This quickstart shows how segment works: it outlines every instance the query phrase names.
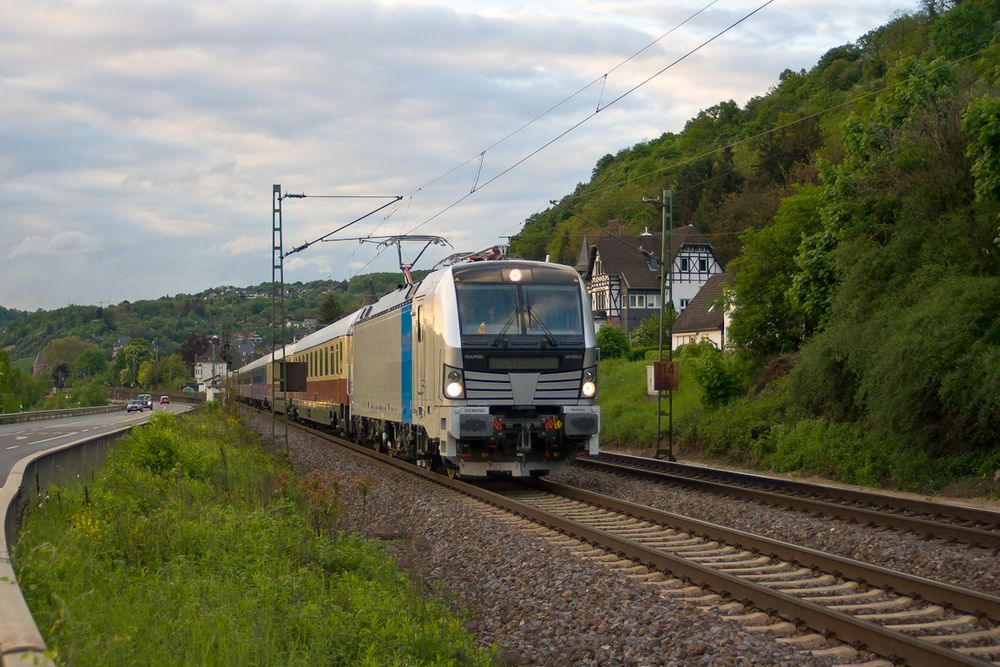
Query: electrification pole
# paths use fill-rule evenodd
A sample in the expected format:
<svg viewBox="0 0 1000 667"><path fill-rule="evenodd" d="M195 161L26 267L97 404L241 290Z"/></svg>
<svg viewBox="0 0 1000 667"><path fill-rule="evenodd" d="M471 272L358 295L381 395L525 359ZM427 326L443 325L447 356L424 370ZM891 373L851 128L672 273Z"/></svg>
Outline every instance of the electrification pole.
<svg viewBox="0 0 1000 667"><path fill-rule="evenodd" d="M643 198L643 202L657 204L661 210L661 240L659 290L660 300L658 359L654 374L654 382L657 393L657 440L655 457L660 458L664 453L668 461L676 461L673 451L672 395L678 375L673 362L672 345L673 304L672 293L673 276L672 241L672 191L664 189L661 198ZM668 437L666 450L662 448L662 416L668 417ZM667 319L667 364L663 364L664 348L664 323L665 311ZM664 389L666 390L668 405L666 413L662 409ZM669 302L670 310L665 310Z"/></svg>
<svg viewBox="0 0 1000 667"><path fill-rule="evenodd" d="M282 207L281 184L273 184L272 240L272 298L271 339L271 401L272 423L272 443L277 448L276 403L278 383L283 390L286 382L285 371L285 341L286 337L285 324L285 301L283 275L282 218ZM282 452L288 450L288 426L286 418L284 424ZM282 352L280 365L275 365L277 344L279 334ZM280 330L275 320L280 321Z"/></svg>

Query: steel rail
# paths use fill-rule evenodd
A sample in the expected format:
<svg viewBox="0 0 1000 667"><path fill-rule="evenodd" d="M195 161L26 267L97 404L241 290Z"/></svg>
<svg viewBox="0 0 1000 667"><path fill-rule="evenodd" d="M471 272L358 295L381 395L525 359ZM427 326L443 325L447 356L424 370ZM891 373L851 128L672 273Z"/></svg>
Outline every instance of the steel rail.
<svg viewBox="0 0 1000 667"><path fill-rule="evenodd" d="M834 634L843 641L859 643L884 656L902 659L914 667L981 666L992 664L821 605L694 562L558 515L460 480L452 479L331 435L291 423L293 427L438 484L604 548L654 568L667 571L735 598L748 601L755 606ZM823 561L833 571L869 584L908 592L928 600L995 618L1000 617L1000 598L822 553L803 547L764 538L574 488L539 480L530 484L542 490L580 500L592 496L597 506L612 509L643 519L716 539L725 537L727 542L761 550L795 562L817 564Z"/></svg>
<svg viewBox="0 0 1000 667"><path fill-rule="evenodd" d="M885 495L718 469L701 467L627 455L601 453L598 458L578 458L575 464L633 476L641 476L759 502L905 530L935 538L945 539L1000 550L1000 532L903 514L909 512L965 520L1000 526L1000 513L980 509ZM753 487L785 488L786 492ZM870 507L860 507L845 503L866 503ZM826 497L818 499L797 494Z"/></svg>
<svg viewBox="0 0 1000 667"><path fill-rule="evenodd" d="M625 514L654 523L666 524L696 535L722 541L732 545L754 550L784 560L821 569L826 572L879 587L916 595L926 600L945 606L960 609L978 616L1000 619L1000 597L900 572L788 542L773 539L677 514L632 503L613 497L545 480L538 480L529 484L544 491Z"/></svg>

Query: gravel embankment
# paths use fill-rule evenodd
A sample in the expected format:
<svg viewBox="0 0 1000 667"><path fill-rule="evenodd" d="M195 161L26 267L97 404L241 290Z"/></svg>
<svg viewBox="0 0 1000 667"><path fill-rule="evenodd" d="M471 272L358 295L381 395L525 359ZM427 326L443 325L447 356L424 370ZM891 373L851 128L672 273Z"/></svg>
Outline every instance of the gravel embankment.
<svg viewBox="0 0 1000 667"><path fill-rule="evenodd" d="M650 665L826 665L830 663L779 645L767 637L746 632L738 623L723 620L715 610L704 611L661 595L656 589L581 557L503 521L488 506L457 496L433 484L290 430L289 459L300 476L314 470L330 471L340 482L345 504L343 527L369 537L386 539L387 550L429 592L471 613L466 626L485 644L497 644L502 665L577 665L581 666ZM258 430L267 440L271 433L270 420L257 418ZM358 483L372 489L362 498Z"/></svg>
<svg viewBox="0 0 1000 667"><path fill-rule="evenodd" d="M805 513L760 505L748 500L733 499L698 490L672 486L576 467L570 473L552 478L557 481L641 504L779 540L785 540L818 550L995 595L1000 595L1000 559L991 549L927 539L911 533L882 528L867 527L840 519L809 516Z"/></svg>

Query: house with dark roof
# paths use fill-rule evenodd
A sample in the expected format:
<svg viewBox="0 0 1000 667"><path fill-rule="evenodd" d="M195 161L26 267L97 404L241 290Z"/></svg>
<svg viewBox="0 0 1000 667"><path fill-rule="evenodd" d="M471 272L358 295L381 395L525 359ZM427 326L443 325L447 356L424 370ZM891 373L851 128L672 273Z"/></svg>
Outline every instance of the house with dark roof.
<svg viewBox="0 0 1000 667"><path fill-rule="evenodd" d="M661 298L659 287L661 235L646 233L641 235L624 237L608 236L600 237L589 247L585 238L576 267L583 277L590 297L596 328L610 323L630 332L643 320L659 313L661 299L666 297L666 288ZM711 276L722 273L723 268L712 247L692 225L673 228L670 233L671 251L667 264L672 275L672 292L674 308L679 314L685 310ZM665 274L665 283L670 281Z"/></svg>
<svg viewBox="0 0 1000 667"><path fill-rule="evenodd" d="M728 331L730 320L728 310L723 302L724 290L729 278L728 274L722 273L711 276L695 297L689 303L687 307L674 322L672 328L672 344L674 350L682 345L708 339L720 350L725 349L728 341Z"/></svg>

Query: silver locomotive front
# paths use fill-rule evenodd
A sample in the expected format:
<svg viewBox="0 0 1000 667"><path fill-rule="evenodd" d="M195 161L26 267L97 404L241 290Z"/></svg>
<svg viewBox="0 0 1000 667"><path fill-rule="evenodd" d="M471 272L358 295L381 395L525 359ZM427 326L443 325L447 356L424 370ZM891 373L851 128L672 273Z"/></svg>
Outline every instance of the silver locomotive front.
<svg viewBox="0 0 1000 667"><path fill-rule="evenodd" d="M522 477L565 471L579 451L597 455L600 417L595 401L597 389L597 359L595 334L587 296L578 274L571 267L541 262L506 260L475 262L452 266L421 285L413 301L414 329L414 422L422 425L448 470L469 477L503 474Z"/></svg>

